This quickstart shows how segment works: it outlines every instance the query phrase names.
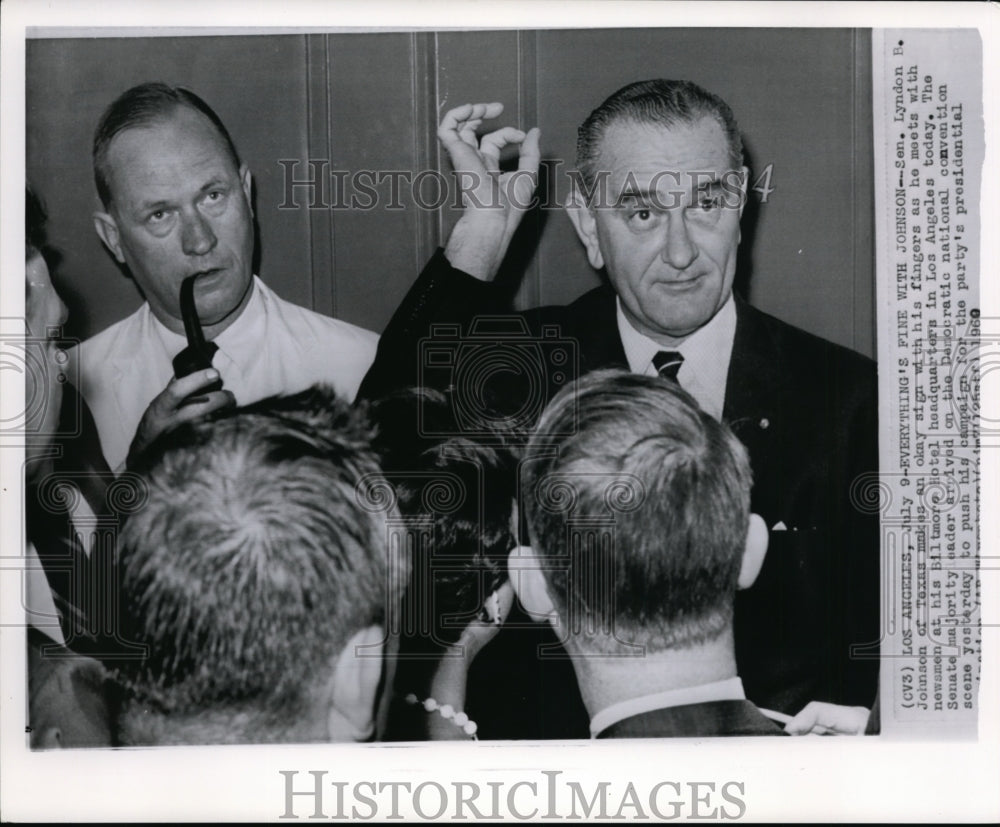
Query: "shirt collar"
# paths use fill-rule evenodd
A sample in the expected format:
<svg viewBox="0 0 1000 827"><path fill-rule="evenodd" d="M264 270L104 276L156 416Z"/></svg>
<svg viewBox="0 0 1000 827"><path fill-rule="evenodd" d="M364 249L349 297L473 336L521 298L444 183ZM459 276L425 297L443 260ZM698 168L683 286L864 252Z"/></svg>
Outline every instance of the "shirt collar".
<svg viewBox="0 0 1000 827"><path fill-rule="evenodd" d="M668 348L636 330L624 314L620 298L616 298L616 314L619 333L630 369L634 373L657 375L652 363L653 355L662 350L676 350L685 358L677 377L680 385L692 395L705 411L717 419L721 419L725 397L726 383L736 328L736 309L732 292L712 319L673 348Z"/></svg>
<svg viewBox="0 0 1000 827"><path fill-rule="evenodd" d="M260 334L264 331L258 329L264 322L265 314L263 284L255 274L251 287L251 298L238 318L213 340L222 352L235 360L235 353L249 342L261 342ZM147 302L146 308L148 320L171 359L187 345L186 337L167 328L152 312Z"/></svg>
<svg viewBox="0 0 1000 827"><path fill-rule="evenodd" d="M262 342L266 341L264 327L266 323L264 285L255 274L251 287L251 298L238 319L215 338L215 342L223 353L239 363L238 354L259 349Z"/></svg>
<svg viewBox="0 0 1000 827"><path fill-rule="evenodd" d="M614 724L635 716L660 709L726 700L746 700L742 680L738 676L711 683L660 692L629 699L612 705L601 710L591 718L590 727L591 738L595 738L603 731Z"/></svg>

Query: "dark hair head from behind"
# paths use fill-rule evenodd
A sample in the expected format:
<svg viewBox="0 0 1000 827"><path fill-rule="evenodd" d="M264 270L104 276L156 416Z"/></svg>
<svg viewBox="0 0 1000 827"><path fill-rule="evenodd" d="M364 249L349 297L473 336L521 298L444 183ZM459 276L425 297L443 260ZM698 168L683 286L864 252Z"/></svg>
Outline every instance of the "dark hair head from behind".
<svg viewBox="0 0 1000 827"><path fill-rule="evenodd" d="M313 390L185 424L159 437L135 465L149 492L146 500L125 523L119 541L121 596L126 640L148 646L148 658L121 662L118 674L137 704L184 717L223 711L244 712L265 729L293 717L307 700L316 677L356 631L384 621L388 602L399 597L390 593L384 517L358 499L359 485L380 475L375 458L367 448L369 432L361 414L328 390ZM405 583L406 571L394 573Z"/></svg>
<svg viewBox="0 0 1000 827"><path fill-rule="evenodd" d="M112 197L107 159L109 148L114 138L123 131L148 125L158 120L166 118L179 107L186 107L200 113L210 120L219 133L236 170L240 169L240 160L231 136L217 113L201 98L193 92L182 87L173 87L161 82L149 82L132 87L117 98L103 113L94 134L92 154L95 183L99 198L106 209L111 205Z"/></svg>
<svg viewBox="0 0 1000 827"><path fill-rule="evenodd" d="M747 452L729 428L702 411L690 395L671 381L614 370L590 373L561 391L548 405L528 446L522 470L522 497L533 548L538 555L568 562L545 570L554 605L562 618L574 618L591 629L614 630L616 636L596 637L589 645L597 650L624 640L645 646L651 651L686 647L712 640L730 627L735 593L748 531L751 476Z"/></svg>

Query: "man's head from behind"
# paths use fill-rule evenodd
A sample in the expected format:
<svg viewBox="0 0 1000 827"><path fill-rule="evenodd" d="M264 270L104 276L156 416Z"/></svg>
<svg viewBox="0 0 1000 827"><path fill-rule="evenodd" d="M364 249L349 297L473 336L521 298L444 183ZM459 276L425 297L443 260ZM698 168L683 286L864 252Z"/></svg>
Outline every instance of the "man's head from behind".
<svg viewBox="0 0 1000 827"><path fill-rule="evenodd" d="M148 500L127 522L120 537L119 560L125 638L149 647L146 659L118 663L125 692L119 723L119 738L125 744L295 742L362 739L372 736L383 675L382 644L387 602L399 596L387 593L389 577L384 516L366 506L357 487L379 473L367 446L369 434L356 413L329 393L313 391L255 405L234 414L184 425L156 441L138 468L148 488ZM405 582L405 570L394 579Z"/></svg>
<svg viewBox="0 0 1000 827"><path fill-rule="evenodd" d="M749 510L751 474L745 449L728 428L704 413L684 390L662 379L615 371L601 371L587 375L559 393L547 407L527 450L522 477L522 497L535 556L543 561L541 566L514 565L526 608L554 609L571 653L594 655L622 653L622 643L641 646L648 654L705 645L730 632L735 590L754 581L766 549L766 528Z"/></svg>
<svg viewBox="0 0 1000 827"><path fill-rule="evenodd" d="M94 181L104 209L94 214L95 229L113 256L131 272L155 316L175 333L183 330L178 298L181 281L189 275L200 275L195 290L199 315L210 336L226 328L241 312L250 296L254 240L250 172L241 164L232 140L218 115L200 98L189 90L148 82L125 92L104 111L93 138Z"/></svg>
<svg viewBox="0 0 1000 827"><path fill-rule="evenodd" d="M724 101L689 81L649 80L621 88L594 110L578 130L577 161L582 187L575 188L568 213L594 267L605 267L629 321L638 331L666 345L674 345L708 322L726 302L734 279L746 183L741 136L732 112Z"/></svg>

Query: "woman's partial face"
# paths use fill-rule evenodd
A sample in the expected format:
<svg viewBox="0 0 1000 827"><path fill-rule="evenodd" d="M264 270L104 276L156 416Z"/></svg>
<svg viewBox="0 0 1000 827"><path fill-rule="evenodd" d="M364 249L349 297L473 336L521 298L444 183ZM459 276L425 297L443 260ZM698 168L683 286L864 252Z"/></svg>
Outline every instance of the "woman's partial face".
<svg viewBox="0 0 1000 827"><path fill-rule="evenodd" d="M33 436L26 448L27 473L31 477L39 464L29 462L45 452L57 431L62 400L63 366L67 355L59 348L55 335L67 318L67 309L55 290L44 258L37 252L26 260L26 299L25 303L27 335L24 357L25 385L25 433Z"/></svg>

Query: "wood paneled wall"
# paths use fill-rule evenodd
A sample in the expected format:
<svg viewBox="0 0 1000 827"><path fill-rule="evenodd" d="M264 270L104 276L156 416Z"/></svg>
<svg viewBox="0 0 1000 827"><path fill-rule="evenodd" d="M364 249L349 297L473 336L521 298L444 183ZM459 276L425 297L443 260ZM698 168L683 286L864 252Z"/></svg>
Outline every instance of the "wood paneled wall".
<svg viewBox="0 0 1000 827"><path fill-rule="evenodd" d="M91 135L102 110L116 95L138 82L156 79L193 88L220 113L254 175L261 275L281 296L375 330L381 330L430 253L445 237L458 215L449 203L433 210L417 207L405 185L393 209L385 180L372 208L331 208L333 170L345 181L358 172L449 170L435 139L436 121L446 109L469 100L503 100L503 123L541 127L548 183L555 198L565 194L567 169L572 168L576 127L603 98L629 81L655 77L688 77L728 100L743 128L754 179L770 167L773 189L765 204L755 195L745 213L739 285L757 307L866 354L874 353L871 163L870 38L868 31L771 29L642 29L318 34L142 38L32 39L27 50L27 177L49 204L51 239L64 255L56 277L72 311L71 334L89 337L136 308L142 298L102 248L90 221L96 205L90 162ZM530 214L504 278L514 279L518 306L568 301L598 283L561 209ZM322 178L323 191L291 184L316 174Z"/></svg>

